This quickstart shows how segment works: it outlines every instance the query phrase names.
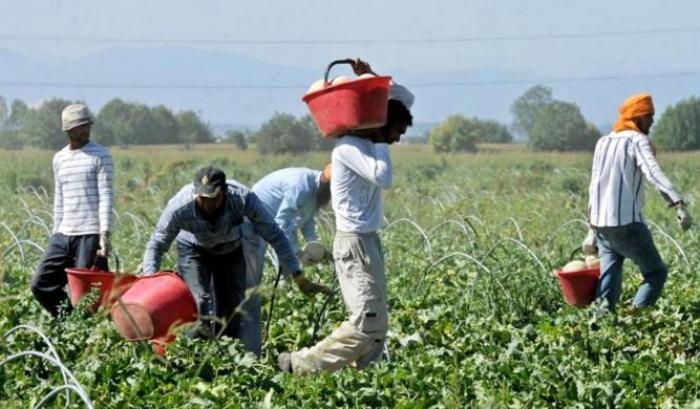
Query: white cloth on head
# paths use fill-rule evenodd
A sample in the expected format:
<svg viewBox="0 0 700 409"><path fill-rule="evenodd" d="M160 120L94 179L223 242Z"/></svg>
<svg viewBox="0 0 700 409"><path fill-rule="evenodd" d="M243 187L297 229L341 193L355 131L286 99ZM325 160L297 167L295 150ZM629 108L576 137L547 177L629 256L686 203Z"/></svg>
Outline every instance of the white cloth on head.
<svg viewBox="0 0 700 409"><path fill-rule="evenodd" d="M409 110L411 109L415 99L414 95L404 86L392 81L390 85L389 99L396 100L400 102Z"/></svg>

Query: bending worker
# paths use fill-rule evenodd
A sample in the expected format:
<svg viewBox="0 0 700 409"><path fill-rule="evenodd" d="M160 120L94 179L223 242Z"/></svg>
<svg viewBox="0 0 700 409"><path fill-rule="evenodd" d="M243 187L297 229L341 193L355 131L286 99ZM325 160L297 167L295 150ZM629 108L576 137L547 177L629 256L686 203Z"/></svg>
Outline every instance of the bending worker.
<svg viewBox="0 0 700 409"><path fill-rule="evenodd" d="M409 110L415 97L404 87L393 83L390 92L386 124L379 128L351 132L337 139L332 155L331 203L336 217L337 232L334 240L333 251L336 272L345 304L349 314L348 319L344 322L326 338L315 345L292 353L283 353L278 356L278 365L281 369L298 375L337 370L348 365L353 365L358 369L363 369L373 362L380 360L383 352L388 325L387 288L384 259L377 231L381 226L383 219L382 189L389 189L392 184L392 164L389 152L389 145L399 141L401 136L412 123L412 116ZM360 75L370 71L369 65L358 60L354 66L355 72Z"/></svg>
<svg viewBox="0 0 700 409"><path fill-rule="evenodd" d="M251 191L234 181L227 181L224 172L217 168L207 167L197 171L194 182L183 187L168 203L146 247L143 266L146 275L154 274L160 267L162 258L173 240L177 241L179 271L195 298L198 306L199 322L189 333L190 337L211 338L220 334L240 338L240 314L236 314L236 309L244 298L246 275L246 258L243 249L243 237L246 226L252 226L255 232L271 244L279 256L284 274L293 278L301 292L309 296L326 289L305 279L299 267L298 261L287 239L265 207Z"/></svg>
<svg viewBox="0 0 700 409"><path fill-rule="evenodd" d="M630 97L621 105L618 118L613 127L613 132L600 138L595 148L589 193L589 223L593 227L583 244L584 253L591 254L598 248L601 270L596 297L605 301L609 310L614 310L622 292L622 270L624 259L629 258L638 265L643 277L643 281L633 301L635 307L652 306L660 296L667 277L667 268L660 256L643 216L644 196L643 175L661 194L671 207L675 208L680 226L683 232L691 227L692 219L686 210L682 197L662 171L655 157L655 148L648 135L654 120L654 107L650 94L638 94Z"/></svg>
<svg viewBox="0 0 700 409"><path fill-rule="evenodd" d="M67 283L66 267L91 268L98 259L98 254L103 262L99 267L106 270L106 258L110 250L110 232L112 228L113 194L113 162L109 150L99 144L89 141L92 121L88 108L81 104L74 104L66 107L62 112L62 129L66 132L69 144L53 156L53 169L55 190L53 209L54 226L51 238L31 283L32 292L41 305L54 316L58 316L61 308L71 309L64 287Z"/></svg>
<svg viewBox="0 0 700 409"><path fill-rule="evenodd" d="M290 168L278 170L264 177L252 187L252 191L267 208L270 214L274 216L274 220L289 240L293 253L299 255L299 246L296 232L300 230L307 242L318 242L315 226L315 217L318 211L330 201L330 176L331 168L329 163L323 172L305 168ZM242 339L247 348L259 355L261 350L261 304L260 295L253 290L249 295L244 306L244 316L242 324ZM258 253L254 265L248 269L249 275L246 289L254 289L259 286L262 278L264 260L267 244L260 238L258 248ZM311 262L322 260L307 260Z"/></svg>

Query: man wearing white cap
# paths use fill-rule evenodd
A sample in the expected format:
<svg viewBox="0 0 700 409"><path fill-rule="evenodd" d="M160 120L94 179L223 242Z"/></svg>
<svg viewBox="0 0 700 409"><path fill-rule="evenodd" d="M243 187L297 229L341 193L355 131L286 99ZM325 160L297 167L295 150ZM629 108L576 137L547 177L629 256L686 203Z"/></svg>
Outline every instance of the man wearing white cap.
<svg viewBox="0 0 700 409"><path fill-rule="evenodd" d="M383 254L377 231L383 222L383 203L381 190L392 188L392 164L389 152L389 145L399 141L401 136L412 123L411 107L415 99L409 90L395 83L391 87L387 111L387 123L379 128L348 132L337 140L332 153L331 203L336 217L336 233L333 248L336 272L349 317L326 338L314 346L290 353L281 353L278 358L278 365L281 369L298 375L318 373L322 371L332 372L352 364L358 371L381 359L388 327L387 289ZM372 71L365 61L357 60L353 67L357 76Z"/></svg>
<svg viewBox="0 0 700 409"><path fill-rule="evenodd" d="M54 183L55 187L53 213L54 220L53 233L37 270L32 279L31 290L40 304L54 316L58 316L62 305L69 309L68 298L64 288L67 282L65 269L70 267L87 268L93 266L97 259L105 260L110 250L110 233L112 226L113 194L113 162L110 152L104 147L89 140L92 121L88 108L81 104L71 104L62 111L62 129L67 133L69 144L54 155L53 162ZM106 263L102 263L101 267L106 268Z"/></svg>

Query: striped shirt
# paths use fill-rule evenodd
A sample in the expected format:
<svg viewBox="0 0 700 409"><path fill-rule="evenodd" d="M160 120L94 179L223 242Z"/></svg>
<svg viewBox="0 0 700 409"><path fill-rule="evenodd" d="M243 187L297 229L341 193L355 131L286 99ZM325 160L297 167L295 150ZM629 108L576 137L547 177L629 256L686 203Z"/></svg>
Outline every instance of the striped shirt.
<svg viewBox="0 0 700 409"><path fill-rule="evenodd" d="M264 177L253 186L252 190L261 201L265 204L279 226L288 238L295 254L299 252L297 230L301 231L307 242L318 240L315 229L315 216L318 209L317 200L317 194L322 172L305 168L288 168L275 171Z"/></svg>
<svg viewBox="0 0 700 409"><path fill-rule="evenodd" d="M596 146L593 161L589 197L590 223L596 227L606 227L621 226L637 222L644 222L642 212L644 204L644 186L642 182L642 174L671 205L683 199L661 169L654 155L648 136L635 131L627 130L619 132L614 132L600 138Z"/></svg>
<svg viewBox="0 0 700 409"><path fill-rule="evenodd" d="M76 235L97 234L111 230L112 224L113 196L113 161L110 153L105 147L93 142L89 142L80 149L71 150L68 145L53 156L54 186L54 233L60 233L71 236Z"/></svg>
<svg viewBox="0 0 700 409"><path fill-rule="evenodd" d="M284 273L290 274L299 270L299 264L287 238L278 226L264 204L246 187L230 179L222 213L214 223L206 220L195 202L193 184L186 185L170 200L162 214L146 247L143 264L144 274L154 274L160 267L162 258L174 239L186 245L202 249L211 254L224 254L232 252L240 246L243 238L242 224L247 219L251 222L256 233L272 245L278 256Z"/></svg>
<svg viewBox="0 0 700 409"><path fill-rule="evenodd" d="M348 135L337 139L332 155L331 199L336 218L336 227L339 232L362 233L374 232L381 227L383 220L383 206L382 189L390 189L392 184L392 164L388 144L384 143L374 143L370 140Z"/></svg>

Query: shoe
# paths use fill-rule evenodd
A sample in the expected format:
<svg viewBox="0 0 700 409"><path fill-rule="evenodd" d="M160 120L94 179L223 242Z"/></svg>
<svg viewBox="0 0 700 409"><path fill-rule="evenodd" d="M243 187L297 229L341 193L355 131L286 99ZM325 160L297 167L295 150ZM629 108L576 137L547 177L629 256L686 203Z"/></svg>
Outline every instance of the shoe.
<svg viewBox="0 0 700 409"><path fill-rule="evenodd" d="M278 356L278 365L279 369L286 372L293 373L291 357L291 353L280 353Z"/></svg>

